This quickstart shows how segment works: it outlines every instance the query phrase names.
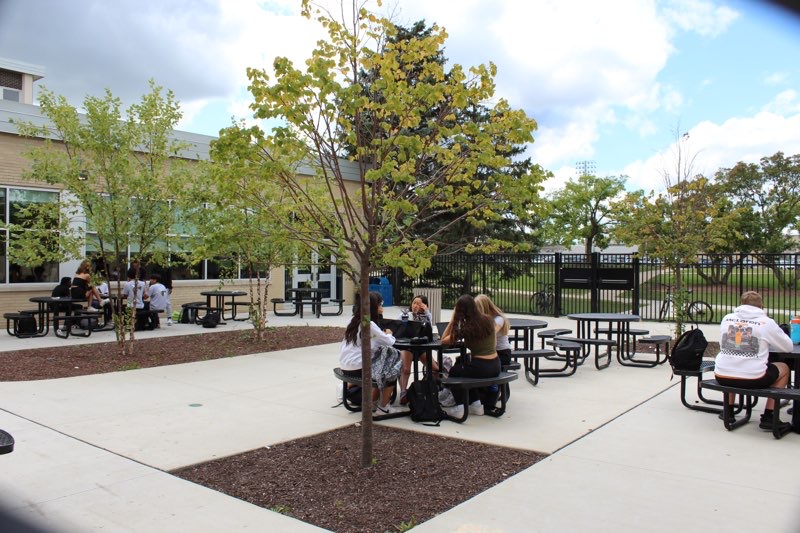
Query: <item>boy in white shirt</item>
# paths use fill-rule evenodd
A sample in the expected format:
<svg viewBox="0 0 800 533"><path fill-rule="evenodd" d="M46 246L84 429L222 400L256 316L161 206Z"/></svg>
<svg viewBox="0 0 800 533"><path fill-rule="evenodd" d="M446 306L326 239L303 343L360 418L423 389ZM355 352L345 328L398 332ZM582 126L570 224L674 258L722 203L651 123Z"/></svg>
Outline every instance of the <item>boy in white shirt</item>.
<svg viewBox="0 0 800 533"><path fill-rule="evenodd" d="M132 306L138 309L144 309L144 303L143 298L145 290L145 285L143 281L135 279L136 277L136 273L134 269L130 268L127 273L127 283L123 286L122 294L127 298L128 306Z"/></svg>
<svg viewBox="0 0 800 533"><path fill-rule="evenodd" d="M161 276L155 273L150 276L150 282L147 291L147 298L149 302L149 309L153 311L165 311L169 303L169 297L167 288L161 283ZM157 314L152 318L154 328L160 328L160 321Z"/></svg>

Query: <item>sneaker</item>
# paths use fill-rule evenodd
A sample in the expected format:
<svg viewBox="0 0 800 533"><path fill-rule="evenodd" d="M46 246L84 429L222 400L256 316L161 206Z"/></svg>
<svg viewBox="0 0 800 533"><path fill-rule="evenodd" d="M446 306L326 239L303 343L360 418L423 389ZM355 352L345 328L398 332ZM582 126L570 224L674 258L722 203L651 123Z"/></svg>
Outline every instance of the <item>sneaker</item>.
<svg viewBox="0 0 800 533"><path fill-rule="evenodd" d="M399 403L401 405L406 405L410 402L409 401L407 394L407 390L403 390L400 394Z"/></svg>
<svg viewBox="0 0 800 533"><path fill-rule="evenodd" d="M167 326L172 326L173 324L173 322L171 318L170 317L167 321Z"/></svg>
<svg viewBox="0 0 800 533"><path fill-rule="evenodd" d="M463 405L459 404L454 406L445 408L444 410L447 415L454 418L462 418L464 415L464 409Z"/></svg>
<svg viewBox="0 0 800 533"><path fill-rule="evenodd" d="M484 415L484 407L480 401L481 400L477 400L469 405L469 415Z"/></svg>
<svg viewBox="0 0 800 533"><path fill-rule="evenodd" d="M389 404L390 405L383 406L375 405L375 408L373 412L373 417L384 416L384 415L393 414L405 411L405 409Z"/></svg>
<svg viewBox="0 0 800 533"><path fill-rule="evenodd" d="M85 309L86 312L97 313L103 312L101 311L103 310L92 307L89 307Z"/></svg>
<svg viewBox="0 0 800 533"><path fill-rule="evenodd" d="M109 305L110 303L110 299L109 299L105 298L107 299L102 299L100 303L101 303L101 307L104 306Z"/></svg>
<svg viewBox="0 0 800 533"><path fill-rule="evenodd" d="M766 415L762 414L760 419L759 428L763 430L772 432L774 428L773 425L773 419L772 415ZM782 422L779 419L779 429L783 432L788 430L791 426L791 424Z"/></svg>
<svg viewBox="0 0 800 533"><path fill-rule="evenodd" d="M452 407L456 405L455 399L450 389L445 388L438 393L439 402L442 407Z"/></svg>

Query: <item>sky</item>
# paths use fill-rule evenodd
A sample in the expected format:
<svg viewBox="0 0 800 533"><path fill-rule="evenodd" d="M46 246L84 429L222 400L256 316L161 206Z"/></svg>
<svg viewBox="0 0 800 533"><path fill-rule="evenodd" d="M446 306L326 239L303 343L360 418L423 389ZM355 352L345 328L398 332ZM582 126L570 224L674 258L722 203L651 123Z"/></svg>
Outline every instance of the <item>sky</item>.
<svg viewBox="0 0 800 533"><path fill-rule="evenodd" d="M526 154L555 176L544 185L548 193L577 177L576 162L594 161L599 176L627 176L627 189L663 189L663 172L674 168L677 139L683 139L683 152L695 156L693 172L709 176L740 161L755 162L778 151L791 156L800 151L800 16L764 1L702 0L397 0L370 7L407 26L420 19L446 29L445 57L466 67L493 62L498 68L496 94L537 121L538 129ZM318 40L326 36L317 22L300 16L300 0L0 0L0 57L45 67L45 77L38 82L80 108L85 95L102 95L106 88L129 104L147 92L149 78L175 93L184 114L179 129L213 136L236 119L252 120L246 67L270 69L275 57L285 56L301 67Z"/></svg>

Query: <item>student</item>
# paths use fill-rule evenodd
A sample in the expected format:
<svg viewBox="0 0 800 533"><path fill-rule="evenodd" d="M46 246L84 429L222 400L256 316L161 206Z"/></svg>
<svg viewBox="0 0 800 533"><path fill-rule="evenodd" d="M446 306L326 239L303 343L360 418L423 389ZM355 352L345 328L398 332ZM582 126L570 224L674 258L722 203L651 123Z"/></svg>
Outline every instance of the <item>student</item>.
<svg viewBox="0 0 800 533"><path fill-rule="evenodd" d="M471 354L458 358L449 372L449 377L491 378L499 376L502 367L496 349L496 337L494 320L479 310L472 295L464 294L457 300L451 319L442 336L441 343L447 345L462 341ZM469 414L481 415L485 413L477 390L473 388L466 391L454 386L449 389L455 398L463 399L463 394L468 394ZM458 402L456 405L444 408L449 416L460 418L464 415L462 402ZM453 402L442 400L443 405ZM444 394L440 397L450 395Z"/></svg>
<svg viewBox="0 0 800 533"><path fill-rule="evenodd" d="M164 311L167 307L169 299L168 298L168 290L161 282L161 276L155 273L150 276L150 280L145 297L148 299L148 305L144 306L152 311ZM158 314L155 314L152 318L154 330L155 329L160 327L160 322Z"/></svg>
<svg viewBox="0 0 800 533"><path fill-rule="evenodd" d="M361 307L357 296L353 311L353 316L345 331L345 336L340 347L339 363L344 375L354 377L362 377L362 354L360 338L361 314ZM380 349L394 350L393 346L395 339L390 330L382 331L376 322L383 313L382 298L378 292L369 292L370 309L371 351L373 355ZM380 399L375 405L374 415L381 415L399 412L400 408L390 405L391 396L396 382L390 382L381 390L373 388L373 400Z"/></svg>
<svg viewBox="0 0 800 533"><path fill-rule="evenodd" d="M508 365L511 361L511 354L512 350L508 335L510 327L509 321L500 308L496 306L492 300L486 295L481 294L475 297L475 302L479 310L493 319L495 324L496 338L496 350L502 365Z"/></svg>
<svg viewBox="0 0 800 533"><path fill-rule="evenodd" d="M145 284L140 280L136 279L136 270L133 268L129 268L127 272L127 281L122 290L122 294L127 298L128 306L138 309L144 309L144 304L143 297L145 290Z"/></svg>
<svg viewBox="0 0 800 533"><path fill-rule="evenodd" d="M427 323L432 325L432 316L428 306L428 300L426 295L415 295L408 310L402 310L401 319L404 314L408 319L422 322L427 321ZM404 406L408 403L407 390L408 382L410 378L411 368L413 361L413 355L410 351L404 350L400 352L402 363L399 381L400 388L399 403ZM438 372L438 365L436 361L433 361L433 370ZM420 358L421 363L426 363L426 355L424 353Z"/></svg>
<svg viewBox="0 0 800 533"><path fill-rule="evenodd" d="M87 303L86 311L101 312L101 308L109 303L109 300L102 297L97 289L91 285L91 263L87 260L83 260L77 269L75 275L72 280L71 294L72 298L79 299L85 299Z"/></svg>
<svg viewBox="0 0 800 533"><path fill-rule="evenodd" d="M166 295L166 302L165 311L167 318L167 326L173 326L172 315L171 296L173 288L171 274L171 269L167 269L162 275L161 281L167 290Z"/></svg>
<svg viewBox="0 0 800 533"><path fill-rule="evenodd" d="M748 291L741 295L741 305L723 318L720 327L720 350L715 360L715 376L720 385L744 388L765 388L769 387L786 388L789 377L789 369L785 362L768 362L769 351L784 352L791 352L793 348L792 341L774 320L768 317L763 308L762 295L753 291ZM766 401L765 410L761 417L759 427L764 430L773 431L773 413L775 400L771 398Z"/></svg>

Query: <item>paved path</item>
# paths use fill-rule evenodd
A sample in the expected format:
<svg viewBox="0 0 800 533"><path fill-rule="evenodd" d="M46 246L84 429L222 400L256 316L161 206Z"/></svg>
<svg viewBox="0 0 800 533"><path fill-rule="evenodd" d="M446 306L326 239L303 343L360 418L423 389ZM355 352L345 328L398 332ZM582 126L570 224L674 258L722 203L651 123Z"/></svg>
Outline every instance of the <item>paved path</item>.
<svg viewBox="0 0 800 533"><path fill-rule="evenodd" d="M53 531L193 531L310 531L317 528L173 477L166 470L355 423L360 416L332 406L335 402L337 344L172 366L46 381L0 383L0 426L16 437L15 452L0 457L0 505ZM571 378L543 379L535 389L522 379L512 383L513 395L504 418L472 417L464 424L445 423L434 429L401 418L384 423L413 430L553 453L546 460L416 528L421 531L756 531L793 532L800 517L800 477L793 466L800 451L800 435L791 434L778 442L752 424L728 433L714 415L692 412L682 407L668 368L623 368L614 363L601 372L586 364ZM278 318L272 324L344 325L347 317L297 320ZM209 333L196 326L174 326L150 334ZM14 349L18 340L0 336L0 349ZM666 324L639 324L655 333L667 333ZM575 324L565 319L548 319L551 327L570 327ZM29 341L62 343L70 341L46 338Z"/></svg>

